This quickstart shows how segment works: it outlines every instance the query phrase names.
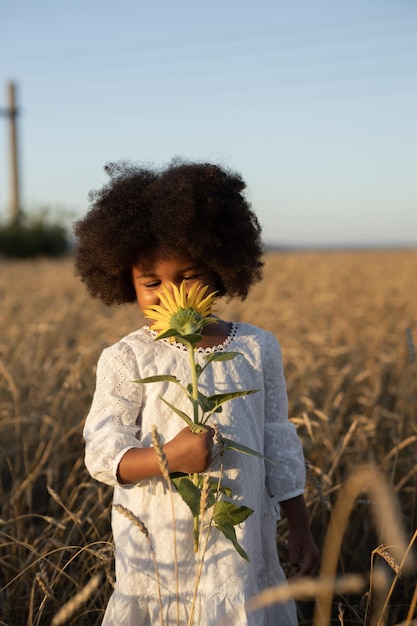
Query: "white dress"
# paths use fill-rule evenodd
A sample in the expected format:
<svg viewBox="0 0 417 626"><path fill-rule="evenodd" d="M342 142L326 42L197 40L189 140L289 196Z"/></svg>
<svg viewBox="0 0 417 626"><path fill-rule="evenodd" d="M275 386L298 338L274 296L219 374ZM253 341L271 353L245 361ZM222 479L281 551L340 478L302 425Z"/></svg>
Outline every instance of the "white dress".
<svg viewBox="0 0 417 626"><path fill-rule="evenodd" d="M97 366L97 386L84 430L87 468L94 478L114 487L114 504L121 504L141 520L148 532L148 537L124 515L112 508L112 524L115 546L116 587L109 601L103 622L104 626L187 626L193 595L196 570L196 557L193 547L193 522L190 510L178 494L174 491L179 594L177 604L173 529L169 491L163 478L155 478L132 485L119 485L116 475L119 462L128 449L151 446L151 434L154 424L163 442L171 439L186 425L159 397L190 414L190 403L178 385L171 382L138 384L134 380L160 374L174 375L186 385L190 380L188 355L183 346L164 340L154 341L154 334L144 326L103 351ZM258 389L257 393L227 402L213 417L223 436L256 450L277 463L278 467L259 458L228 450L224 455L223 484L232 487L234 501L253 509L255 513L235 528L238 541L249 557L249 563L237 553L231 542L214 527L210 533L198 590L193 626L214 626L221 623L237 626L291 626L297 623L294 603L279 604L253 613L246 613L245 602L267 587L285 583L285 576L278 559L276 544L276 524L279 514L279 502L303 494L305 477L303 452L293 424L288 420L286 388L279 345L272 334L252 325L241 323L233 324L231 334L221 346L198 350L198 363L205 364L204 355L216 350L236 351L242 353L232 360L211 362L200 378L200 390L207 395L224 391ZM161 591L159 600L154 556L156 560ZM212 476L216 475L218 457L209 471Z"/></svg>

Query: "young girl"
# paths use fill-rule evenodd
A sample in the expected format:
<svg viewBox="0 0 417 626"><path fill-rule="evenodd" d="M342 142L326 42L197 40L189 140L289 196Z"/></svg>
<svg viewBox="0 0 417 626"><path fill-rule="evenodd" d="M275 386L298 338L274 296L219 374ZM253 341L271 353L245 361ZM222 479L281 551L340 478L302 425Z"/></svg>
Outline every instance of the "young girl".
<svg viewBox="0 0 417 626"><path fill-rule="evenodd" d="M175 557L169 492L151 438L154 425L162 441L170 472L197 473L210 468L210 476L217 476L219 457L213 450L213 427L195 435L160 398L187 412L189 402L176 384L161 382L144 385L133 381L160 374L170 374L182 381L189 382L189 359L183 345L166 339L156 341L153 321L103 351L98 363L96 392L85 424L86 466L93 477L114 487L114 505L122 505L145 525L148 537L117 507L113 508L112 521L116 558L116 587L107 607L103 624L117 626L187 625L193 598L196 562L193 543L193 517L181 497L174 490L177 552ZM201 379L209 395L223 391L257 389L257 393L227 402L209 425L218 427L222 435L265 455L275 463L229 450L223 455L223 485L230 486L239 502L255 511L236 528L237 540L249 557L248 563L237 552L230 541L214 528L210 534L199 585L193 623L197 626L213 626L222 619L236 626L293 626L297 621L294 603L276 604L262 611L247 614L244 603L267 587L286 582L276 549L276 523L281 508L289 521L289 558L296 575L314 574L319 554L310 531L303 495L305 476L303 454L293 425L288 421L286 391L280 349L274 335L247 323L231 323L218 319L218 323L205 326L197 352L197 361L203 366L204 356L215 351L233 351L241 354L232 360L211 362ZM175 161L162 171L123 163L107 165L110 182L90 196L92 205L86 217L76 223L76 271L92 295L108 305L137 302L141 310L159 303L162 287L203 285L220 296L245 298L252 284L261 279L262 259L261 228L243 193L245 186L240 176L214 165ZM158 565L161 601L159 597L152 549ZM179 623L177 618L176 575L179 581Z"/></svg>

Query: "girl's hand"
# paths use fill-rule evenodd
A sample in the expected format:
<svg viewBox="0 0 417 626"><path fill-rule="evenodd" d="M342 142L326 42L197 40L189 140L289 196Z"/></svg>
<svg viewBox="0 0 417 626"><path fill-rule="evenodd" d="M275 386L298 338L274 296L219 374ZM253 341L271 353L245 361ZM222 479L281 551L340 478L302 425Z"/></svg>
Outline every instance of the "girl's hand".
<svg viewBox="0 0 417 626"><path fill-rule="evenodd" d="M313 576L318 573L320 554L312 535L308 519L308 515L304 497L301 495L294 498L280 502L281 506L288 520L289 526L289 535L288 539L289 557L290 562L295 577L304 576L308 575Z"/></svg>
<svg viewBox="0 0 417 626"><path fill-rule="evenodd" d="M170 472L198 473L205 470L211 462L213 443L214 430L209 427L201 433L195 435L187 426L170 441L162 446L167 458ZM135 448L129 449L120 461L117 472L118 483L125 484L137 483L143 480L162 475L154 448L148 448Z"/></svg>
<svg viewBox="0 0 417 626"><path fill-rule="evenodd" d="M193 433L189 427L185 427L170 441L164 445L164 451L167 457L169 469L170 472L198 473L203 471L210 465L213 445L214 430L209 427L201 433Z"/></svg>
<svg viewBox="0 0 417 626"><path fill-rule="evenodd" d="M319 551L315 543L309 526L299 527L291 527L290 525L288 540L289 558L293 573L293 577L308 576L314 576L318 574L319 560Z"/></svg>

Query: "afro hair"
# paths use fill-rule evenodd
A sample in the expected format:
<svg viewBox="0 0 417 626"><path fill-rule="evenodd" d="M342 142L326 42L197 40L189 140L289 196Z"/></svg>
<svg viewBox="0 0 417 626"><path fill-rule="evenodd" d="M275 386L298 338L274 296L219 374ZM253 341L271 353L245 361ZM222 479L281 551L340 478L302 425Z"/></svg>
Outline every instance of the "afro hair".
<svg viewBox="0 0 417 626"><path fill-rule="evenodd" d="M219 296L245 298L251 285L262 278L263 254L260 225L243 193L245 185L240 175L215 165L174 160L165 168L160 170L127 162L109 163L104 167L110 179L101 189L89 193L90 208L86 216L75 223L74 231L77 239L75 254L75 271L86 285L90 294L108 305L135 302L136 296L131 277L132 265L145 261L159 251L166 257L189 256L204 263L214 273Z"/></svg>

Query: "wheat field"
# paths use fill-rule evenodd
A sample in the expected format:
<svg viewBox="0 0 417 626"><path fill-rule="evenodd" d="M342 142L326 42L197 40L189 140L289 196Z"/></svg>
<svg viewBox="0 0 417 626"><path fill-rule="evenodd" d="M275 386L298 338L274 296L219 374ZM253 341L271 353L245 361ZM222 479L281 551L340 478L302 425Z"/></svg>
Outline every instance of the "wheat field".
<svg viewBox="0 0 417 626"><path fill-rule="evenodd" d="M297 602L300 625L376 625L417 624L417 577L411 554L415 552L417 517L417 426L416 371L413 338L417 337L417 250L394 251L276 252L267 255L263 282L255 287L246 301L219 302L220 314L229 320L253 322L275 333L282 346L288 389L290 415L303 442L308 470L306 497L315 538L323 553L321 578L290 587ZM82 625L99 625L114 581L109 519L111 491L89 478L83 464L82 427L95 385L95 364L102 349L144 322L135 305L109 309L90 299L73 271L71 258L55 261L0 261L0 502L0 626L33 626L63 623ZM286 568L286 521L280 521L278 548ZM360 584L349 588L350 575L359 575ZM66 613L61 621L56 617L65 607Z"/></svg>

